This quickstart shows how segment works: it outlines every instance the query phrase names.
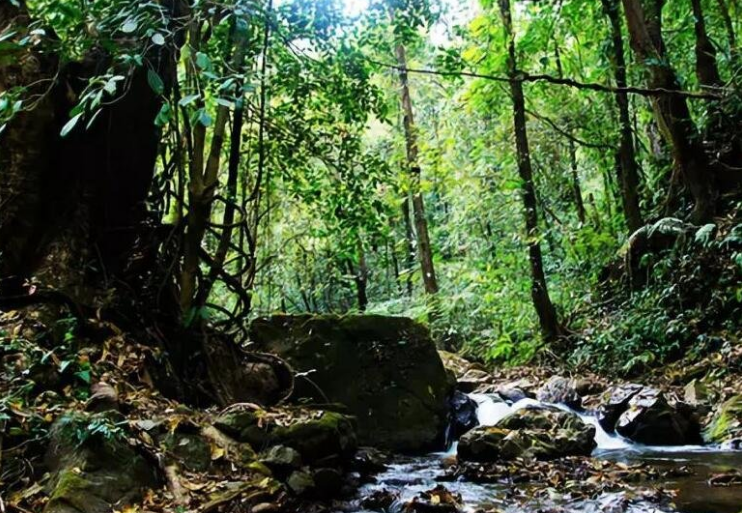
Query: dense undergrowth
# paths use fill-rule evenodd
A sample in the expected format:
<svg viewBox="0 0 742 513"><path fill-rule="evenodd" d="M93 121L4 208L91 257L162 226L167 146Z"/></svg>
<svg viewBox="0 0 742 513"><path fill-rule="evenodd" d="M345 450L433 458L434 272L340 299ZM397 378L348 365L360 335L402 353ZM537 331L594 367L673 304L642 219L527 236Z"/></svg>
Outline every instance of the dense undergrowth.
<svg viewBox="0 0 742 513"><path fill-rule="evenodd" d="M622 278L602 286L602 300L573 325L577 332L574 346L568 349L569 364L625 374L635 374L684 356L701 356L721 348L725 341L738 343L742 326L742 227L737 214L699 228L690 229L670 247L655 253L645 253L632 273L624 266Z"/></svg>

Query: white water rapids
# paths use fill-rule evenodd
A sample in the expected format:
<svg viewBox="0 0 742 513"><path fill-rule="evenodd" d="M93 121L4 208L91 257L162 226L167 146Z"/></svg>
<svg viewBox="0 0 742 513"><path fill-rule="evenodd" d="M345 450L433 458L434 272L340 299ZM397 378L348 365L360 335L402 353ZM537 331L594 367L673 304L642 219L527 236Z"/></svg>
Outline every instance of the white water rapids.
<svg viewBox="0 0 742 513"><path fill-rule="evenodd" d="M585 422L595 427L596 448L593 456L626 463L646 463L670 470L681 466L693 468L693 475L680 478L666 477L660 482L664 486L679 490L674 507L660 508L654 503L635 498L627 502L620 490L615 493L606 492L597 497L569 499L568 495L543 499L534 497L531 502L513 501L513 485L493 484L479 484L459 479L445 482L445 487L453 493L461 494L463 502L462 511L467 513L490 508L505 513L536 513L544 511L555 511L575 513L605 513L609 512L634 513L739 513L739 506L742 502L742 492L734 487L720 489L708 487L707 480L712 473L731 468L742 468L742 452L722 452L718 446L688 446L654 447L637 444L616 434L609 434L601 427L594 413L575 411L563 405L547 405L533 399L523 399L510 405L495 396L484 394L469 394L477 404L477 417L480 425L494 425L511 413L529 407L552 406L575 413ZM389 464L386 471L376 476L375 482L365 485L359 493L362 497L374 492L391 489L399 497L385 513L403 513L404 503L421 493L438 485L445 466L454 461L458 445L456 441L447 452L417 457L398 457ZM353 513L378 513L363 508L354 503L349 511Z"/></svg>
<svg viewBox="0 0 742 513"><path fill-rule="evenodd" d="M595 427L595 440L597 445L596 452L601 453L607 451L630 451L660 453L660 452L675 453L704 452L712 452L719 451L718 447L712 446L691 445L673 446L648 446L635 443L616 434L607 433L602 427L593 413L576 411L562 404L547 404L557 408L577 414L582 421ZM495 425L506 416L516 411L530 407L537 407L544 404L536 400L528 398L522 399L510 405L487 394L472 393L468 396L477 403L477 417L480 425L489 426Z"/></svg>

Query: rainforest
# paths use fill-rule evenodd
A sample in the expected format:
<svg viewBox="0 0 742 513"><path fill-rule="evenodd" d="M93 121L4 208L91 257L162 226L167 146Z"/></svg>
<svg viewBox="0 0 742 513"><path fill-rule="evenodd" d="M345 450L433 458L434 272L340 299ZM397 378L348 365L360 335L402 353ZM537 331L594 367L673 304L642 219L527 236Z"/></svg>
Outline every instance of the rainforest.
<svg viewBox="0 0 742 513"><path fill-rule="evenodd" d="M0 0L0 513L741 513L742 509L742 6L738 0Z"/></svg>

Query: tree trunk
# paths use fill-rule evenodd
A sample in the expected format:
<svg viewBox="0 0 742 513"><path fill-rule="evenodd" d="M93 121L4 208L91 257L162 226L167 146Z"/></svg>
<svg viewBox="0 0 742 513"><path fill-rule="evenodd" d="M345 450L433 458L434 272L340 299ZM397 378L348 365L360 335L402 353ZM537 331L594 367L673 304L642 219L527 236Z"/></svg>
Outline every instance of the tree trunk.
<svg viewBox="0 0 742 513"><path fill-rule="evenodd" d="M0 201L4 206L0 220L0 254L10 250L24 259L4 258L0 270L0 301L6 294L5 285L10 277L15 284L34 279L35 287L22 290L29 305L40 291L49 290L89 315L80 316L81 323L93 316L112 323L138 341L158 347L163 357L150 362L149 369L162 393L190 402L222 403L258 401L266 403L280 399L291 385L291 374L284 362L244 353L233 340L202 324L197 329L183 329L174 279L160 252L165 233L170 234L174 228L159 226L160 212L153 215L146 208L153 179L161 135L154 122L164 99L149 86L148 73L157 72L168 95L175 73L177 47L172 44L150 46L143 67L117 68L116 72L127 76L127 88L106 104L88 130L83 120L64 138L59 132L69 120L67 115L92 77L110 65L110 57L101 50L91 50L82 62L70 62L60 68L51 54L24 50L8 65L0 65L0 91L45 81L45 94L39 96L32 110L21 112L8 123L0 142ZM253 362L269 365L276 373L283 389L268 392L245 386ZM0 5L0 27L15 26L21 38L29 21L25 11L5 2ZM166 14L177 20L189 17L184 3L162 1ZM181 38L177 27L173 24L174 40ZM44 45L34 46L44 52Z"/></svg>
<svg viewBox="0 0 742 513"><path fill-rule="evenodd" d="M571 185L578 217L579 221L584 225L586 218L584 204L579 176L579 171L575 145L572 139L572 128L570 125L567 130L568 140L568 146L571 174ZM563 71L558 42L555 41L555 57L559 78L563 78Z"/></svg>
<svg viewBox="0 0 742 513"><path fill-rule="evenodd" d="M713 173L707 156L698 139L698 132L692 119L685 97L672 94L662 94L653 97L652 102L656 120L664 137L671 146L674 162L694 200L692 219L696 222L707 220L713 215L717 193ZM676 90L681 89L676 73L668 61L661 31L661 11L664 0L622 0L630 36L631 45L638 58L648 71L650 88Z"/></svg>
<svg viewBox="0 0 742 513"><path fill-rule="evenodd" d="M624 217L630 232L638 230L643 224L639 201L639 177L630 114L629 99L627 93L619 92L616 96L620 122L620 144L618 152L619 165L616 170L620 172L619 180ZM627 86L627 74L618 0L603 0L603 5L610 22L613 56L613 64L616 86L622 88Z"/></svg>
<svg viewBox="0 0 742 513"><path fill-rule="evenodd" d="M573 140L568 140L568 147L570 159L570 164L572 179L572 189L579 222L584 224L586 220L586 215L579 177L579 171L576 153L576 148Z"/></svg>
<svg viewBox="0 0 742 513"><path fill-rule="evenodd" d="M353 277L356 287L357 305L360 312L365 312L368 305L367 289L368 269L365 256L365 253L362 242L359 240L357 247L358 251L358 267L355 268L352 261L348 258L347 263L348 271Z"/></svg>
<svg viewBox="0 0 742 513"><path fill-rule="evenodd" d="M537 203L526 128L525 102L522 84L517 67L515 44L509 0L499 0L500 9L506 32L508 51L508 72L514 111L514 127L518 160L518 170L522 184L522 192L531 271L531 295L539 320L542 334L545 340L551 342L557 339L562 331L558 321L555 308L550 299L544 270L539 236Z"/></svg>
<svg viewBox="0 0 742 513"><path fill-rule="evenodd" d="M405 270L405 284L408 297L412 297L413 291L412 270L414 267L415 257L414 236L410 211L410 201L408 195L405 195L402 205L402 212L405 228L405 243L404 248L405 252L405 256L404 260L406 269Z"/></svg>
<svg viewBox="0 0 742 513"><path fill-rule="evenodd" d="M413 210L417 241L417 251L420 260L424 286L426 293L432 295L438 293L438 286L434 268L431 245L430 241L423 197L421 189L421 170L418 157L418 148L416 127L414 121L412 104L409 89L405 49L402 44L398 44L396 49L401 89L401 101L404 114L404 125L406 144L408 170L410 177L410 184Z"/></svg>
<svg viewBox="0 0 742 513"><path fill-rule="evenodd" d="M738 56L738 51L736 41L736 36L733 22L729 11L729 7L726 0L716 0L719 6L719 10L726 29L730 55L730 59L733 68L736 68Z"/></svg>
<svg viewBox="0 0 742 513"><path fill-rule="evenodd" d="M701 0L691 0L694 18L695 41L696 71L697 77L700 85L708 87L717 87L722 85L722 81L718 69L716 59L716 51L707 33Z"/></svg>

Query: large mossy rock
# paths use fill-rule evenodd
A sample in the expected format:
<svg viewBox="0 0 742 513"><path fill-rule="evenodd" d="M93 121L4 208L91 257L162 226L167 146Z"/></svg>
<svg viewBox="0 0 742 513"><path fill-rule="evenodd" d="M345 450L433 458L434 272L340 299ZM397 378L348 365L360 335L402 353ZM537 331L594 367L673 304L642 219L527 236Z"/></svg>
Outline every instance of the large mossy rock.
<svg viewBox="0 0 742 513"><path fill-rule="evenodd" d="M737 449L742 447L742 395L735 395L720 405L720 406L714 413L710 422L705 431L704 435L709 442L723 444L727 447Z"/></svg>
<svg viewBox="0 0 742 513"><path fill-rule="evenodd" d="M648 445L667 446L693 444L701 443L700 425L692 409L683 403L669 404L662 392L649 388L644 388L630 399L628 403L628 408L620 417L616 425L616 431L621 435L635 442Z"/></svg>
<svg viewBox="0 0 742 513"><path fill-rule="evenodd" d="M332 460L341 461L350 459L357 447L354 420L349 416L334 412L317 410L298 411L291 415L276 417L263 410L234 412L221 415L215 422L215 427L240 442L247 443L260 452L275 446L285 446L297 451L305 463L312 464L323 461Z"/></svg>
<svg viewBox="0 0 742 513"><path fill-rule="evenodd" d="M441 360L426 328L407 318L370 315L338 316L281 316L255 319L250 328L251 339L260 350L274 353L288 360L297 371L309 374L296 380L294 398L343 404L357 419L359 443L397 451L414 452L441 448L448 419L450 386Z"/></svg>
<svg viewBox="0 0 742 513"><path fill-rule="evenodd" d="M494 426L481 426L470 431L461 438L458 448L458 457L465 461L485 462L523 458L547 460L568 456L589 456L596 446L594 438L596 428L583 422L576 414L554 408L526 408L515 412L504 418Z"/></svg>
<svg viewBox="0 0 742 513"><path fill-rule="evenodd" d="M146 490L158 486L154 470L151 465L131 448L116 430L112 419L100 414L91 416L77 413L62 416L53 425L50 435L50 444L45 460L51 476L49 489L50 498L43 513L108 513L113 510L123 510L124 506L138 501Z"/></svg>

